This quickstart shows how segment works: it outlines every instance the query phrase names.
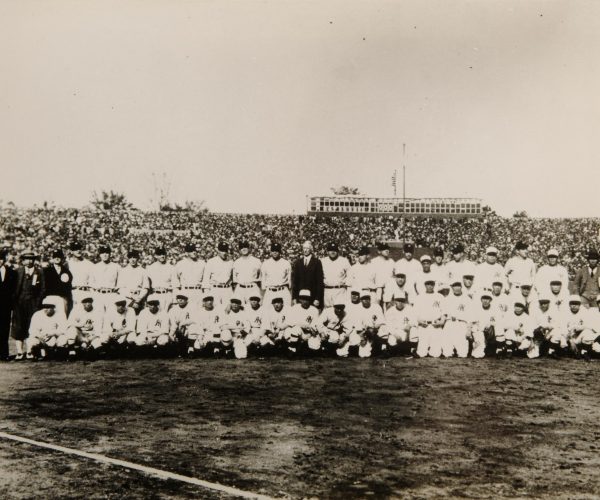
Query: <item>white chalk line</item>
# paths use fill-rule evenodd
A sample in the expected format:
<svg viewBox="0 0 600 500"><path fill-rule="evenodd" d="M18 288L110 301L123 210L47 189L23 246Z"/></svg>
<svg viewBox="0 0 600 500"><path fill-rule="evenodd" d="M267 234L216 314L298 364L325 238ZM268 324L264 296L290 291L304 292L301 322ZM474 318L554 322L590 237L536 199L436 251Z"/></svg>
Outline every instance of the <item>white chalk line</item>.
<svg viewBox="0 0 600 500"><path fill-rule="evenodd" d="M0 438L2 438L56 451L89 459L99 462L122 467L139 471L149 475L164 479L170 479L202 487L234 496L243 498L265 500L274 500L273 497L254 493L223 485L175 473L122 460L112 458L99 454L86 452L75 449L38 441L10 434L4 432L0 432Z"/></svg>

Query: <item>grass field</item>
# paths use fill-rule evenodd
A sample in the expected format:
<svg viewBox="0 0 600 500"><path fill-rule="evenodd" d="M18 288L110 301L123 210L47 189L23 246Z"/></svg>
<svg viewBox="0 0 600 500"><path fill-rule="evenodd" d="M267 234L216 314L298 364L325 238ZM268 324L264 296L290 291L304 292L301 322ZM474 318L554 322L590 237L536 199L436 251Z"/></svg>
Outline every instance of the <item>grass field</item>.
<svg viewBox="0 0 600 500"><path fill-rule="evenodd" d="M432 498L444 496L479 498L520 497L596 498L600 493L600 363L571 360L486 360L432 359L325 360L122 360L90 362L11 363L0 365L0 431L96 453L276 497L361 498ZM0 498L226 498L222 494L198 487L23 444L0 439Z"/></svg>

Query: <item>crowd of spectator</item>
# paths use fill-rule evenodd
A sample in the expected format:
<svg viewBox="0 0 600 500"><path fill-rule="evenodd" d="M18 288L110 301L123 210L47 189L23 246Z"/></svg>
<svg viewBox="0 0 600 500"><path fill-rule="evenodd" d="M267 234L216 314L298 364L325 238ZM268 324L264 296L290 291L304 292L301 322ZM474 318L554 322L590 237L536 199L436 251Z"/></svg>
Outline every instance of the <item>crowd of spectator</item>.
<svg viewBox="0 0 600 500"><path fill-rule="evenodd" d="M292 259L301 254L301 243L306 240L312 240L317 255L324 255L327 242L337 241L341 253L352 260L361 246L372 246L381 241L411 241L418 247L449 249L455 243L465 244L468 259L478 262L483 260L486 246L493 245L499 249L499 260L502 264L511 256L516 242L524 241L530 244L530 255L538 265L545 262L545 252L550 248L558 248L561 263L568 269L571 276L585 261L588 250L597 247L600 227L600 218L577 219L506 218L493 215L483 218L447 219L436 218L402 219L395 217L368 217L229 214L196 213L191 211L153 212L135 210L119 211L104 211L85 209L34 209L2 208L0 212L0 246L10 249L11 259L16 260L23 250L32 249L43 258L56 248L66 248L74 241L81 242L89 259L97 261L97 248L105 243L113 247L113 260L125 263L128 250L135 249L142 251L145 262L152 262L155 247L165 247L170 260L177 261L186 243L194 243L205 260L215 254L218 242L227 241L234 250L240 240L249 241L256 256L260 258L267 256L271 242L280 242L283 247L283 256Z"/></svg>

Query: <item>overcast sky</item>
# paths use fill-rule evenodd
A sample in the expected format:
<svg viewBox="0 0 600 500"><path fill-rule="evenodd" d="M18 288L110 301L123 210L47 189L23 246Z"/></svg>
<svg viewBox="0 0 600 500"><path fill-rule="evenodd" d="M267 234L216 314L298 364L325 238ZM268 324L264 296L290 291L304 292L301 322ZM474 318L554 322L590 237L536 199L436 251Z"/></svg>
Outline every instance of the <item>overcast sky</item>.
<svg viewBox="0 0 600 500"><path fill-rule="evenodd" d="M147 207L153 191L152 172L169 172L174 200L205 199L211 211L303 213L306 195L328 193L331 186L347 183L369 195L392 195L391 174L407 164L407 196L478 196L503 215L521 208L536 216L600 216L600 1L555 1L390 1L174 0L64 1L0 0L0 199L27 206L49 200L64 206L84 206L95 188L123 191L138 207Z"/></svg>

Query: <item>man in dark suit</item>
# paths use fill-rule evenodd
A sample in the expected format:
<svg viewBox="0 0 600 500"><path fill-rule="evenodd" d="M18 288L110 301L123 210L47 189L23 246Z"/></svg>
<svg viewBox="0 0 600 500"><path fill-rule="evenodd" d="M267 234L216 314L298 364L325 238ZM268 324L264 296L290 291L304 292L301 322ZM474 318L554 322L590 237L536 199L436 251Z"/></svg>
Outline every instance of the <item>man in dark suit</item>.
<svg viewBox="0 0 600 500"><path fill-rule="evenodd" d="M29 329L32 316L42 306L42 298L44 291L44 275L42 269L35 265L36 255L31 251L25 251L21 256L21 265L16 272L16 284L14 296L14 304L12 330L12 336L15 341L16 353L16 360L20 360L24 359L25 353L25 343L29 335Z"/></svg>
<svg viewBox="0 0 600 500"><path fill-rule="evenodd" d="M72 285L73 277L68 267L64 261L65 257L62 250L58 249L52 252L50 260L50 265L44 269L44 289L43 298L52 297L57 300L57 308L59 302L64 304L64 312L67 316L72 307Z"/></svg>
<svg viewBox="0 0 600 500"><path fill-rule="evenodd" d="M8 254L8 250L4 249L0 249L0 360L4 361L8 360L9 350L8 340L10 331L11 317L13 306L13 298L16 281L15 271L6 264Z"/></svg>
<svg viewBox="0 0 600 500"><path fill-rule="evenodd" d="M591 250L587 255L588 265L581 268L577 271L573 284L572 291L575 294L581 296L583 305L586 307L595 307L596 303L596 298L600 293L600 275L598 267L600 256L596 250Z"/></svg>
<svg viewBox="0 0 600 500"><path fill-rule="evenodd" d="M311 294L311 304L322 310L323 305L324 291L323 270L321 261L313 255L313 247L311 241L306 241L302 246L303 256L299 258L293 263L291 276L292 288L292 300L293 304L298 302L300 290L310 290Z"/></svg>

